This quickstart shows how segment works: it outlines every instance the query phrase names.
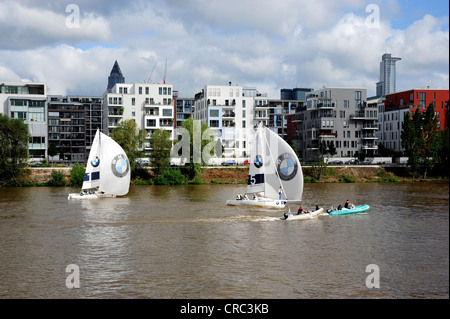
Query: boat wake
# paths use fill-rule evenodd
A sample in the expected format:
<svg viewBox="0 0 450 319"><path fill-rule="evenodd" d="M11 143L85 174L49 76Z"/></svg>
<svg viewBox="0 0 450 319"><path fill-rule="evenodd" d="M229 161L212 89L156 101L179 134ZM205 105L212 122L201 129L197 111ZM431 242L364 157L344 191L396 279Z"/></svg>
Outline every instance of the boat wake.
<svg viewBox="0 0 450 319"><path fill-rule="evenodd" d="M280 217L262 216L242 215L237 216L219 217L203 218L195 219L195 221L199 222L212 223L223 222L227 223L240 222L261 222L280 221Z"/></svg>

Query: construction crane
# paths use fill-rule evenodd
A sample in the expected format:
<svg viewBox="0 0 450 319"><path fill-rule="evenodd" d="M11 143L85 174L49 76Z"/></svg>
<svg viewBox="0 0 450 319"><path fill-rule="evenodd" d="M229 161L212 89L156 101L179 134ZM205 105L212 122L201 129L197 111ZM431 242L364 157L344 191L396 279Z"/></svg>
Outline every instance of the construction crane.
<svg viewBox="0 0 450 319"><path fill-rule="evenodd" d="M167 64L167 60L166 58L165 68L163 81L164 85L166 82L166 78Z"/></svg>
<svg viewBox="0 0 450 319"><path fill-rule="evenodd" d="M150 83L151 78L157 63L154 64L156 65L154 65L152 70L148 78L147 83ZM145 84L145 81L144 82Z"/></svg>

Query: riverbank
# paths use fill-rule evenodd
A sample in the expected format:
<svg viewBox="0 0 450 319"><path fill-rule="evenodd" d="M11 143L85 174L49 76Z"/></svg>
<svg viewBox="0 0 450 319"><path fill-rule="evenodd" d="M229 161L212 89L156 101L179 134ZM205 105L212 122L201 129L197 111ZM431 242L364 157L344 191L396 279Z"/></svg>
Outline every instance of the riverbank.
<svg viewBox="0 0 450 319"><path fill-rule="evenodd" d="M329 166L321 168L312 166L302 166L305 183L313 182L328 183L335 183L344 182L348 183L377 182L413 182L440 181L448 182L448 178L437 178L433 177L427 178L414 178L409 175L406 167L380 166ZM212 167L204 168L198 179L194 183L219 184L246 184L248 179L248 167L240 167ZM67 181L70 181L71 167L46 167L44 168L29 168L28 173L26 178L27 184L33 186L46 184L51 178L52 171L57 171L61 173L65 176ZM152 169L147 168L150 178L150 180L153 175ZM137 182L132 179L132 183Z"/></svg>

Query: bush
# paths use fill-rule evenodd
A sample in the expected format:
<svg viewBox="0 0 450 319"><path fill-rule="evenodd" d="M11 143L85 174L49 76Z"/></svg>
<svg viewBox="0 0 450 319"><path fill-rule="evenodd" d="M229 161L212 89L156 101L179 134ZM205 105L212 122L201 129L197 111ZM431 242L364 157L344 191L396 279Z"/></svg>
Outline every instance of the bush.
<svg viewBox="0 0 450 319"><path fill-rule="evenodd" d="M84 180L85 171L85 167L77 163L75 164L74 164L70 173L70 185L73 186L82 186L82 184Z"/></svg>
<svg viewBox="0 0 450 319"><path fill-rule="evenodd" d="M174 185L185 184L186 180L185 176L181 173L179 169L167 169L161 173L154 181L156 185Z"/></svg>
<svg viewBox="0 0 450 319"><path fill-rule="evenodd" d="M64 186L66 185L65 176L62 172L54 170L53 170L51 175L51 179L47 182L47 185L52 186Z"/></svg>

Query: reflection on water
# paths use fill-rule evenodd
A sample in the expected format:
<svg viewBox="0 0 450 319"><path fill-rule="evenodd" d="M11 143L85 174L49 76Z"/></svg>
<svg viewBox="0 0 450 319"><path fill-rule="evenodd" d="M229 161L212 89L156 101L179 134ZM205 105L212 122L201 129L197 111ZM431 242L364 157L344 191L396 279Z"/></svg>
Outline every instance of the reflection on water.
<svg viewBox="0 0 450 319"><path fill-rule="evenodd" d="M1 242L0 297L41 298L448 298L448 184L420 183L368 184L305 184L303 206L310 209L318 205L328 207L342 203L347 199L356 204L370 203L371 209L365 214L338 216L323 216L314 219L286 221L279 220L285 210L225 206L224 202L243 190L243 185L213 185L147 186L133 187L125 198L94 200L67 201L68 188L3 188L0 194L0 238ZM80 289L67 289L65 267L74 263L80 267ZM381 276L379 289L370 289L365 286L368 264L378 264Z"/></svg>

